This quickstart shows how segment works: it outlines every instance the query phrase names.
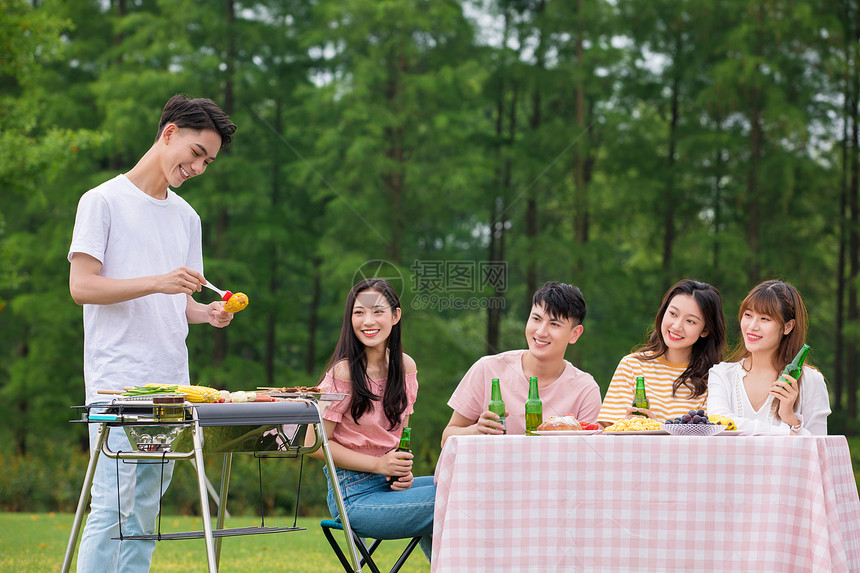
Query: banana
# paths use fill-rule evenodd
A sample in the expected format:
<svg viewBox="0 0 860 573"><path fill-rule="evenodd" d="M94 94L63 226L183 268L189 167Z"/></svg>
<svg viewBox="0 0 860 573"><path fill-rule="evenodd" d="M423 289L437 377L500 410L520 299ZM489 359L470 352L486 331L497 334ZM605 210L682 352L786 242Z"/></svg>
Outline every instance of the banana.
<svg viewBox="0 0 860 573"><path fill-rule="evenodd" d="M722 415L717 415L710 414L708 417L709 421L726 426L726 430L731 431L737 430L737 427L732 419Z"/></svg>

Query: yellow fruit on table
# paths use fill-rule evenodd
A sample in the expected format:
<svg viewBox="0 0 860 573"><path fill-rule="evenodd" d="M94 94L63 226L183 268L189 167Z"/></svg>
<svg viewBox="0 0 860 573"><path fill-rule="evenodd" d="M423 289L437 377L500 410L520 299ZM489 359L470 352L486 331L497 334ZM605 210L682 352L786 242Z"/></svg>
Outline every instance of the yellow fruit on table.
<svg viewBox="0 0 860 573"><path fill-rule="evenodd" d="M734 431L738 429L732 419L722 415L714 415L712 414L708 416L709 421L725 426L727 431Z"/></svg>

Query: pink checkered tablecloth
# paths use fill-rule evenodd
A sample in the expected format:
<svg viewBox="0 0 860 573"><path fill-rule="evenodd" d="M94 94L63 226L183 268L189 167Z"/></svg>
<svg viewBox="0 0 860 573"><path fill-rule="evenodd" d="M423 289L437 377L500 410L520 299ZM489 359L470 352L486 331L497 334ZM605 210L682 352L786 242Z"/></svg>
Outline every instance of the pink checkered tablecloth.
<svg viewBox="0 0 860 573"><path fill-rule="evenodd" d="M792 572L860 572L860 504L845 436L808 437L744 436L685 437L664 435L594 435L590 436L464 436L448 438L438 463L432 571L442 573L491 571L532 572L663 572L667 571Z"/></svg>

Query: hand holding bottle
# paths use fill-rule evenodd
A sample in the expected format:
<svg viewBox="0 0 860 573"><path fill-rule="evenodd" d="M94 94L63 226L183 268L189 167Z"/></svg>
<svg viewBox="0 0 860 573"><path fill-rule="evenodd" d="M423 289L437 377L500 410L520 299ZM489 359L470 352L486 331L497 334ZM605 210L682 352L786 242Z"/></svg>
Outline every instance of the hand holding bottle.
<svg viewBox="0 0 860 573"><path fill-rule="evenodd" d="M657 419L650 413L650 403L647 397L644 376L637 376L634 397L632 404L632 407L628 407L627 411L628 417L639 416Z"/></svg>
<svg viewBox="0 0 860 573"><path fill-rule="evenodd" d="M377 469L376 473L387 476L389 479L402 477L410 474L413 466L413 453L396 450L392 450L377 459Z"/></svg>
<svg viewBox="0 0 860 573"><path fill-rule="evenodd" d="M794 411L794 406L799 394L795 378L788 374L783 373L774 383L770 390L770 395L779 400L778 414L781 420L792 425L790 422L797 420Z"/></svg>
<svg viewBox="0 0 860 573"><path fill-rule="evenodd" d="M409 489L412 486L414 479L412 472L411 471L406 475L395 479L389 477L388 479L391 483L391 490L401 491Z"/></svg>
<svg viewBox="0 0 860 573"><path fill-rule="evenodd" d="M482 412L475 425L476 434L500 435L505 433L505 428L499 420L499 416L491 411L487 410ZM507 417L508 413L506 410L505 414Z"/></svg>
<svg viewBox="0 0 860 573"><path fill-rule="evenodd" d="M645 416L652 419L657 419L656 415L652 413L651 409L643 408L638 408L630 406L626 410L626 418L633 418L638 416L640 417Z"/></svg>

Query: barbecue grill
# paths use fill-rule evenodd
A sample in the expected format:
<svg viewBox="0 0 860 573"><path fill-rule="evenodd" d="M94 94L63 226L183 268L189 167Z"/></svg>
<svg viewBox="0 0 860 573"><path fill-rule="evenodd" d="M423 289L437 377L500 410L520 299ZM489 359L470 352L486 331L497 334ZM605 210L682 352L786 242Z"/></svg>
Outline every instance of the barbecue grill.
<svg viewBox="0 0 860 573"><path fill-rule="evenodd" d="M271 402L227 403L219 404L199 403L165 404L149 399L125 399L121 397L111 402L76 406L82 413L78 422L100 424L98 444L91 454L79 500L62 569L64 573L68 572L78 539L98 458L102 454L112 459L161 461L172 460L193 460L199 487L203 531L133 536L126 536L121 539L151 539L160 540L204 538L209 572L218 572L222 537L293 531L302 528L280 527L252 527L224 529L232 458L233 453L248 454L260 457L295 457L312 453L322 447L329 475L336 475L318 401L341 400L344 394L303 393L299 394L280 393L272 395L287 399ZM203 453L221 453L224 457L216 526L212 528L203 458ZM331 481L354 571L360 573L361 566L337 480ZM136 451L110 451L106 441L108 427L123 427ZM301 444L301 426L314 427L315 442L310 448Z"/></svg>

